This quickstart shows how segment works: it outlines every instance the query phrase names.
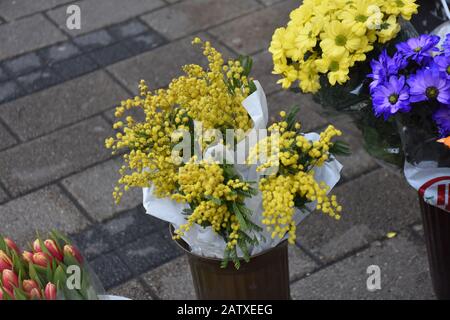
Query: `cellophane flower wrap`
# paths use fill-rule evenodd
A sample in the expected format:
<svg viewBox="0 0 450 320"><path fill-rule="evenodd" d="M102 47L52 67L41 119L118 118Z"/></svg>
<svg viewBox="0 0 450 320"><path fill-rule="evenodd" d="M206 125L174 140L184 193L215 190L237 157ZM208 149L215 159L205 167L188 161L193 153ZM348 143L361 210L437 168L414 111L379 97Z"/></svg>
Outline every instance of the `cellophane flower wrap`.
<svg viewBox="0 0 450 320"><path fill-rule="evenodd" d="M409 22L413 14L417 13L418 6L414 0L391 1L387 0L305 0L301 6L290 14L290 20L286 26L275 31L270 48L274 64L274 73L282 77L279 82L285 89L292 88L296 91L313 94L313 99L326 108L325 112L332 115L348 114L352 117L363 134L365 147L369 153L386 164L396 167L401 166L404 158L401 152L401 140L394 123L382 121L375 117L371 111L370 93L366 76L371 71L370 61L385 49L391 50L395 49L395 44L416 35L416 31Z"/></svg>
<svg viewBox="0 0 450 320"><path fill-rule="evenodd" d="M370 86L374 115L386 121L394 121L402 141L402 149L406 159L404 170L405 175L408 181L420 194L426 202L439 207L450 212L450 191L448 185L450 178L450 120L450 34L444 40L435 35L421 35L398 44L394 53L390 55L385 51L372 63L371 82Z"/></svg>
<svg viewBox="0 0 450 320"><path fill-rule="evenodd" d="M0 236L0 300L95 300L102 299L104 290L99 281L89 267L77 248L63 235L56 231L52 231L46 241L39 238L32 243L29 251L20 251L16 243L11 239Z"/></svg>
<svg viewBox="0 0 450 320"><path fill-rule="evenodd" d="M342 133L331 126L321 134L304 134L300 131L301 125L295 122L295 111L280 114L281 120L267 132L268 112L267 100L261 85L250 77L252 59L244 57L225 63L222 55L208 43L196 38L192 44L202 46L203 52L209 61L207 69L196 64L183 67L185 74L173 80L166 89L151 91L143 81L140 86L141 93L138 97L123 102L116 110L116 117L125 117L126 121L119 120L113 127L120 131L105 144L115 152L125 147L128 151L124 155L125 164L120 171L122 176L113 195L119 200L123 193L122 188L138 187L143 188L143 204L149 214L168 222L174 227L174 240L183 239L194 254L223 259L223 267L231 260L238 269L242 259L248 261L251 256L273 247L283 240L295 241L296 227L304 217L316 208L339 220L341 208L335 197L327 195L339 180L342 167L332 154L348 153L346 145L333 140ZM146 119L140 122L125 113L134 107L144 111ZM272 157L265 161L259 156L264 148ZM269 162L276 168L269 173L264 166ZM177 148L188 139L188 148ZM265 130L265 136L259 136L259 130ZM229 129L233 134L230 138Z"/></svg>

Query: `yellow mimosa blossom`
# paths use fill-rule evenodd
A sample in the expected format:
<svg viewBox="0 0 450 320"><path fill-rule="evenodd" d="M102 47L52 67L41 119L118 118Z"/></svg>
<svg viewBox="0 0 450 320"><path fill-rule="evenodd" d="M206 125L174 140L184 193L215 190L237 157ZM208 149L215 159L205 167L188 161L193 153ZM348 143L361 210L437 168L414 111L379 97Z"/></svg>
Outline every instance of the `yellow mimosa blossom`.
<svg viewBox="0 0 450 320"><path fill-rule="evenodd" d="M291 126L285 120L274 124L269 129L271 135L258 143L250 152L249 162L253 163L257 160L266 160L258 167L257 171L262 172L269 168L279 168L274 173L270 173L260 180L259 188L262 192L263 204L263 218L262 222L272 233L272 237L282 238L287 234L290 243L294 243L296 238L296 225L294 217L296 208L301 204L316 203L316 208L329 216L339 219L342 208L337 202L335 196L328 197L329 187L314 178L314 168L320 167L330 158L330 151L333 145L332 139L343 134L331 125L321 133L318 141L310 141L304 135L297 133L301 126L298 122ZM282 112L281 117L285 118L286 114Z"/></svg>
<svg viewBox="0 0 450 320"><path fill-rule="evenodd" d="M301 6L291 12L289 21L286 26L275 31L269 50L273 54L274 72L282 77L278 82L285 90L297 82L303 92L317 92L320 88L320 75L311 68L310 60L312 56L322 64L333 58L340 57L348 53L349 68L352 68L355 64L366 60L368 52L372 51L377 43L383 44L396 37L400 30L399 18L410 19L412 14L417 12L417 5L414 0L305 0ZM324 74L332 85L345 83L348 79L340 67L338 72L334 71L333 75ZM346 61L341 65L346 65Z"/></svg>

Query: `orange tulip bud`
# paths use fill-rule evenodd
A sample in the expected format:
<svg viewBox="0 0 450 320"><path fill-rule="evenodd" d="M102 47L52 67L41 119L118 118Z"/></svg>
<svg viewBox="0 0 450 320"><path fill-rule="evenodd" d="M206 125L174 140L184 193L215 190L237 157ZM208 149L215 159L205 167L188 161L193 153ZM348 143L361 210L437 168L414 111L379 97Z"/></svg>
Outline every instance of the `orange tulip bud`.
<svg viewBox="0 0 450 320"><path fill-rule="evenodd" d="M33 263L33 253L32 253L28 251L24 251L22 254L22 258L27 262L29 263Z"/></svg>
<svg viewBox="0 0 450 320"><path fill-rule="evenodd" d="M23 290L27 293L32 293L30 292L34 289L38 289L39 291L39 287L36 281L34 280L24 280L22 283Z"/></svg>
<svg viewBox="0 0 450 320"><path fill-rule="evenodd" d="M53 240L45 240L44 243L45 246L50 253L53 257L60 261L63 261L63 256L56 244Z"/></svg>
<svg viewBox="0 0 450 320"><path fill-rule="evenodd" d="M51 258L46 254L42 252L38 252L33 255L33 263L44 268L46 268L49 264L51 260Z"/></svg>
<svg viewBox="0 0 450 320"><path fill-rule="evenodd" d="M70 245L65 245L64 248L64 254L70 255L76 258L77 261L81 264L83 263L83 259L79 251L74 246Z"/></svg>
<svg viewBox="0 0 450 320"><path fill-rule="evenodd" d="M4 251L0 250L0 272L2 272L4 270L11 270L12 268L12 263L11 259Z"/></svg>
<svg viewBox="0 0 450 320"><path fill-rule="evenodd" d="M39 299L41 299L42 298L40 290L36 288L34 288L34 290L33 288L29 294L30 299L34 300Z"/></svg>
<svg viewBox="0 0 450 320"><path fill-rule="evenodd" d="M6 244L10 249L15 251L18 255L19 254L19 250L17 244L16 246L15 242L8 238L4 238L4 240Z"/></svg>
<svg viewBox="0 0 450 320"><path fill-rule="evenodd" d="M2 279L3 287L8 290L12 291L19 286L18 279L17 275L11 270L4 270L2 273Z"/></svg>
<svg viewBox="0 0 450 320"><path fill-rule="evenodd" d="M42 252L42 249L41 248L39 239L36 239L33 243L33 250L35 253Z"/></svg>

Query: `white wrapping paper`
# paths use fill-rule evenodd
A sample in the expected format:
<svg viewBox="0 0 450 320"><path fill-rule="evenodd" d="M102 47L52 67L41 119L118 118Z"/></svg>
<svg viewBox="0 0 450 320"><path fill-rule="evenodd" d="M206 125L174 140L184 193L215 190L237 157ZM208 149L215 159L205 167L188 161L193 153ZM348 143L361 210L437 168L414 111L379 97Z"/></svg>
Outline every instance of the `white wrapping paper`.
<svg viewBox="0 0 450 320"><path fill-rule="evenodd" d="M172 224L176 230L186 222L186 216L182 214L184 209L189 208L188 204L181 204L168 198L162 199L155 197L153 193L153 188L144 188L143 193L143 204L148 214ZM222 259L226 245L225 241L209 227L203 228L195 223L191 230L182 237L190 247L192 252L198 255ZM243 105L248 112L254 124L254 128L247 133L247 137L251 136L257 129L266 129L268 121L268 110L266 97L260 83L255 81L257 90L243 101ZM252 221L262 227L264 231L259 234L253 234L258 237L260 244L250 249L251 255L255 255L280 243L283 239L276 238L272 239L270 234L261 223L263 211L261 193L245 200L246 206L253 211ZM315 168L315 176L318 182L323 181L332 189L340 179L340 173L342 166L335 158L319 168ZM234 151L226 148L222 144L218 144L205 151L204 159L234 159ZM258 175L256 171L256 166L235 165L237 171L245 180L258 180ZM298 224L312 212L316 206L315 202L307 205L305 210L296 210L295 220ZM249 150L258 142L254 139L249 139L250 148L245 148L245 139L236 145L236 149ZM319 139L319 134L311 133L305 136L312 141ZM243 254L238 251L240 258Z"/></svg>

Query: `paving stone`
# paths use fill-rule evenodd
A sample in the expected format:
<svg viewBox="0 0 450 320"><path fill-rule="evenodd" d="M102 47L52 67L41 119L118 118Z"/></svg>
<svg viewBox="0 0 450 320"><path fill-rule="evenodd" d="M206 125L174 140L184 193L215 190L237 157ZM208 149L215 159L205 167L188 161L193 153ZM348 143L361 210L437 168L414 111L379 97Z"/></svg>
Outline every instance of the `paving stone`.
<svg viewBox="0 0 450 320"><path fill-rule="evenodd" d="M203 30L231 19L252 11L260 7L256 1L252 0L241 1L227 0L216 1L214 0L187 0L177 4L142 16L142 20L158 32L170 39L176 39L198 31ZM203 12L206 14L199 14Z"/></svg>
<svg viewBox="0 0 450 320"><path fill-rule="evenodd" d="M76 246L81 252L84 257L89 260L92 260L97 257L112 250L113 248L111 239L108 236L104 231L100 225L96 225L86 229L79 233L69 236Z"/></svg>
<svg viewBox="0 0 450 320"><path fill-rule="evenodd" d="M113 65L107 68L110 71L132 92L137 93L140 80L144 79L148 81L148 85L152 88L160 88L169 84L172 78L182 75L181 66L188 64L197 63L203 65L207 64L207 59L203 57L201 49L192 46L191 42L193 37L180 40L158 48L151 51ZM220 46L215 43L217 49L223 53L225 58L230 57L229 51ZM208 40L208 37L202 34L202 39Z"/></svg>
<svg viewBox="0 0 450 320"><path fill-rule="evenodd" d="M187 257L184 255L176 259L143 275L144 280L152 289L156 293L158 297L164 300L195 300L196 296L190 269Z"/></svg>
<svg viewBox="0 0 450 320"><path fill-rule="evenodd" d="M289 269L290 277L291 281L292 281L308 274L318 267L318 265L300 249L294 245L290 245L288 251L289 249Z"/></svg>
<svg viewBox="0 0 450 320"><path fill-rule="evenodd" d="M354 250L361 248L375 240L384 238L388 232L405 230L419 219L420 214L416 192L401 178L382 169L380 169L337 187L332 193L337 195L339 201L343 207L342 219L337 221L320 213L312 213L298 228L298 242L318 256L325 262L329 262L339 258Z"/></svg>
<svg viewBox="0 0 450 320"><path fill-rule="evenodd" d="M289 112L293 106L299 106L300 110L296 119L301 122L303 130L307 132L314 130L326 125L328 123L326 119L320 116L315 110L321 107L314 103L305 95L300 95L287 90L283 90L268 97L269 119L270 123L280 120L279 112L285 110L283 111Z"/></svg>
<svg viewBox="0 0 450 320"><path fill-rule="evenodd" d="M66 81L88 73L96 70L99 68L98 64L94 61L88 56L84 55L85 56L79 56L57 63L52 66L52 69L56 71L62 78L62 79Z"/></svg>
<svg viewBox="0 0 450 320"><path fill-rule="evenodd" d="M116 253L112 252L111 253L105 254L89 262L90 265L97 276L103 285L106 290L117 286L123 283L132 277L132 273L126 266Z"/></svg>
<svg viewBox="0 0 450 320"><path fill-rule="evenodd" d="M132 300L153 300L151 295L142 285L138 280L131 280L126 283L114 288L109 290L108 294L124 297L128 298Z"/></svg>
<svg viewBox="0 0 450 320"><path fill-rule="evenodd" d="M132 55L130 51L128 50L126 46L121 43L118 43L111 46L103 48L96 50L89 55L95 61L101 66L107 66L116 62L126 59Z"/></svg>
<svg viewBox="0 0 450 320"><path fill-rule="evenodd" d="M259 51L268 49L274 32L278 28L286 25L289 20L289 15L292 10L299 7L299 1L293 0L288 0L263 10L244 16L213 29L209 31L213 35L241 54L252 54Z"/></svg>
<svg viewBox="0 0 450 320"><path fill-rule="evenodd" d="M88 213L96 220L101 221L112 217L119 212L137 207L142 201L142 190L137 188L125 193L120 205L116 205L112 195L113 189L117 185L117 181L120 177L118 172L122 164L122 159L114 159L96 166L63 180L63 184L68 190L79 202Z"/></svg>
<svg viewBox="0 0 450 320"><path fill-rule="evenodd" d="M40 138L20 145L0 153L0 178L8 190L15 196L76 172L98 162L110 159L110 152L104 148L104 140L113 133L109 124L98 116Z"/></svg>
<svg viewBox="0 0 450 320"><path fill-rule="evenodd" d="M4 69L0 66L0 82L2 82L8 79L9 77L9 76Z"/></svg>
<svg viewBox="0 0 450 320"><path fill-rule="evenodd" d="M417 224L412 227L413 232L423 240L424 238L424 232L423 225L421 224Z"/></svg>
<svg viewBox="0 0 450 320"><path fill-rule="evenodd" d="M343 135L338 139L348 143L352 152L351 156L337 156L338 159L344 167L342 172L343 181L350 180L370 171L374 170L379 167L375 159L371 157L363 147L363 138L361 133L352 120L346 117L329 117L330 123L342 131Z"/></svg>
<svg viewBox="0 0 450 320"><path fill-rule="evenodd" d="M6 82L0 83L0 104L8 101L13 100L23 95L23 91L18 85L15 81L8 81Z"/></svg>
<svg viewBox="0 0 450 320"><path fill-rule="evenodd" d="M273 67L272 55L268 52L263 52L253 56L253 68L251 74L254 78L256 80L260 81L264 89L266 95L270 95L272 93L282 90L281 85L277 84L279 77L273 74L272 75Z"/></svg>
<svg viewBox="0 0 450 320"><path fill-rule="evenodd" d="M3 66L9 71L9 73L15 76L19 76L30 72L40 68L42 65L40 59L36 53L32 52L21 56L16 58L11 59L3 62Z"/></svg>
<svg viewBox="0 0 450 320"><path fill-rule="evenodd" d="M56 229L67 234L76 232L88 227L88 222L76 208L68 198L63 195L60 189L56 186L50 186L33 193L29 194L0 206L0 218L1 232L14 238L17 242L23 246L31 241L36 237L36 231L43 235L54 229Z"/></svg>
<svg viewBox="0 0 450 320"><path fill-rule="evenodd" d="M182 252L170 237L168 230L160 232L157 232L141 238L125 246L123 246L118 249L120 253L124 258L126 263L135 274L140 274L165 263L179 256Z"/></svg>
<svg viewBox="0 0 450 320"><path fill-rule="evenodd" d="M103 224L102 228L107 235L111 238L115 247L121 247L134 241L139 238L146 236L157 231L168 232L168 223L155 218L146 214L145 210L141 205L138 207L128 211ZM142 194L139 201L142 202Z"/></svg>
<svg viewBox="0 0 450 320"><path fill-rule="evenodd" d="M47 46L66 39L62 32L41 14L37 14L32 16L9 23L3 24L0 27L0 42L2 45L2 49L0 52L0 60L4 60L4 59Z"/></svg>
<svg viewBox="0 0 450 320"><path fill-rule="evenodd" d="M111 44L115 41L113 37L105 30L100 30L84 35L78 37L73 40L76 44L82 48L82 50L86 52L105 47Z"/></svg>
<svg viewBox="0 0 450 320"><path fill-rule="evenodd" d="M25 141L45 134L108 109L119 102L127 93L117 84L103 71L99 71L54 87L9 103L5 107L0 116L12 129L21 139ZM51 115L51 121L49 121L49 115Z"/></svg>
<svg viewBox="0 0 450 320"><path fill-rule="evenodd" d="M166 40L161 36L155 32L150 31L144 34L125 40L123 43L133 55L137 55L153 49L166 43Z"/></svg>
<svg viewBox="0 0 450 320"><path fill-rule="evenodd" d="M4 190L0 187L0 204L8 200L8 197Z"/></svg>
<svg viewBox="0 0 450 320"><path fill-rule="evenodd" d="M51 65L57 62L68 59L81 54L81 51L73 44L69 42L65 42L63 43L54 45L40 50L39 54L43 61L47 65Z"/></svg>
<svg viewBox="0 0 450 320"><path fill-rule="evenodd" d="M83 34L112 24L122 22L128 20L133 17L137 16L165 5L162 0L154 0L150 1L146 0L135 0L131 1L115 0L84 0L82 1L76 1L71 4L80 6L83 17L82 15L81 30L67 30L66 27L66 22L67 16L65 7L58 8L54 10L49 11L48 14L61 28L65 28L68 33L75 35Z"/></svg>
<svg viewBox="0 0 450 320"><path fill-rule="evenodd" d="M61 82L61 78L52 70L47 68L40 70L18 77L17 80L20 84L28 93L32 93L52 86L57 84L57 83Z"/></svg>
<svg viewBox="0 0 450 320"><path fill-rule="evenodd" d="M134 20L127 21L123 23L109 27L108 30L117 40L122 40L126 38L132 37L149 31L149 28L141 22L139 20L133 19Z"/></svg>
<svg viewBox="0 0 450 320"><path fill-rule="evenodd" d="M23 2L19 0L2 0L0 3L0 11L4 17L10 20L14 20L21 17L53 8L56 6L71 2L73 0L39 0L27 1L27 5L23 5Z"/></svg>
<svg viewBox="0 0 450 320"><path fill-rule="evenodd" d="M380 245L375 245L360 253L328 267L291 285L292 298L301 300L318 299L328 300L351 299L393 299L397 300L422 299L434 299L432 290L427 261L425 247L416 245L403 236L384 242ZM368 275L367 268L372 265L378 265L381 270L381 290L370 292L367 288Z"/></svg>
<svg viewBox="0 0 450 320"><path fill-rule="evenodd" d="M0 150L6 149L6 148L10 147L16 143L16 139L10 134L4 126L0 123Z"/></svg>
<svg viewBox="0 0 450 320"><path fill-rule="evenodd" d="M284 0L260 0L260 3L261 1L264 5L269 6L271 6L272 5L280 2Z"/></svg>

